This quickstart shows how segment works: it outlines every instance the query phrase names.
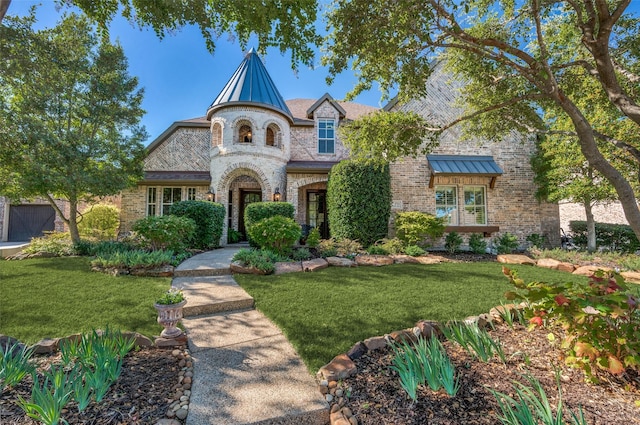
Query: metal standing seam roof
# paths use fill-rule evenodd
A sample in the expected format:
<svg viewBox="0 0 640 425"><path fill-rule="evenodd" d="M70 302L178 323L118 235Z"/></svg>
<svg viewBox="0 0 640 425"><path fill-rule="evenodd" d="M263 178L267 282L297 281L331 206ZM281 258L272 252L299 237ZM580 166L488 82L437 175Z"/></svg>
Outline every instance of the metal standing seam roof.
<svg viewBox="0 0 640 425"><path fill-rule="evenodd" d="M503 171L494 160L492 156L477 156L455 155L427 155L427 159L434 175L471 175L498 176L503 174Z"/></svg>
<svg viewBox="0 0 640 425"><path fill-rule="evenodd" d="M240 103L245 104L252 103L278 111L284 114L293 122L293 117L285 102L256 52L252 48L247 54L228 82L207 110L207 116L209 119L213 111L221 107L230 103Z"/></svg>

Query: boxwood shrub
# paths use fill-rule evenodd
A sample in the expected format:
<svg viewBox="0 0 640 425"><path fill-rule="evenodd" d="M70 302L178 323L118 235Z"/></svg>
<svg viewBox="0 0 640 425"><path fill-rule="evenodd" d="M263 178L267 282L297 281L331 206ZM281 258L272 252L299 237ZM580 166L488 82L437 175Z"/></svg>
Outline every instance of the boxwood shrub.
<svg viewBox="0 0 640 425"><path fill-rule="evenodd" d="M287 202L255 202L250 204L245 208L244 219L245 228L247 231L247 238L251 246L256 247L259 245L251 238L250 228L253 225L264 219L279 216L294 219L294 208L292 204Z"/></svg>
<svg viewBox="0 0 640 425"><path fill-rule="evenodd" d="M301 227L291 218L276 215L275 216L263 219L258 222L251 225L248 229L248 233L251 238L260 248L270 250L281 255L286 254L290 252L294 244L301 237Z"/></svg>
<svg viewBox="0 0 640 425"><path fill-rule="evenodd" d="M596 245L599 247L622 253L633 253L640 249L640 242L629 225L604 223L595 222L596 238ZM569 223L574 243L580 247L586 249L587 243L587 236L586 221L571 221Z"/></svg>
<svg viewBox="0 0 640 425"><path fill-rule="evenodd" d="M391 192L389 166L379 167L359 163L352 161L342 161L334 166L329 175L327 190L327 202L331 236L336 239L342 239L346 238L359 241L363 246L368 246L387 235L391 203Z"/></svg>
<svg viewBox="0 0 640 425"><path fill-rule="evenodd" d="M222 236L225 213L225 207L218 203L191 200L177 202L171 206L170 211L171 215L188 217L196 223L196 230L190 242L190 247L204 250L218 247Z"/></svg>
<svg viewBox="0 0 640 425"><path fill-rule="evenodd" d="M177 252L183 251L186 247L186 243L193 237L196 227L194 220L190 218L171 215L163 216L151 216L138 220L134 223L132 228L142 239L142 245L146 248L157 250L163 249L170 250Z"/></svg>

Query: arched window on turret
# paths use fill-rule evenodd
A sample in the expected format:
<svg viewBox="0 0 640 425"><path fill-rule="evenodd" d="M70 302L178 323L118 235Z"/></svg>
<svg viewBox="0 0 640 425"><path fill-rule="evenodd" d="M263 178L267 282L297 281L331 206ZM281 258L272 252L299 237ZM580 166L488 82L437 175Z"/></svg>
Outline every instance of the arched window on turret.
<svg viewBox="0 0 640 425"><path fill-rule="evenodd" d="M269 146L280 147L281 143L281 132L278 126L274 124L272 124L267 127L266 132L266 145Z"/></svg>
<svg viewBox="0 0 640 425"><path fill-rule="evenodd" d="M238 141L241 143L251 143L252 141L252 130L251 126L247 123L242 123L239 128L238 133Z"/></svg>
<svg viewBox="0 0 640 425"><path fill-rule="evenodd" d="M212 146L218 146L222 145L222 127L220 123L214 123L212 127Z"/></svg>

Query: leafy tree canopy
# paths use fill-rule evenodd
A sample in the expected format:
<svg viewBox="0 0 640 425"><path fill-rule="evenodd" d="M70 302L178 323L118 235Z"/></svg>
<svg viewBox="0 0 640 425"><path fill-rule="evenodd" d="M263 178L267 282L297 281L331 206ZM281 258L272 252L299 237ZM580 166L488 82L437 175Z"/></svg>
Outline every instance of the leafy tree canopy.
<svg viewBox="0 0 640 425"><path fill-rule="evenodd" d="M142 174L143 142L148 136L139 124L144 112L141 108L143 91L137 88L138 80L128 75L126 58L120 46L110 44L98 38L87 19L73 14L64 17L57 27L38 31L33 30L35 20L33 10L30 16L23 18L7 17L0 27L0 63L0 174L0 193L15 198L42 197L48 199L69 227L73 238L78 239L76 216L78 201L115 194L135 182ZM55 203L53 197L69 200L71 212L66 217Z"/></svg>

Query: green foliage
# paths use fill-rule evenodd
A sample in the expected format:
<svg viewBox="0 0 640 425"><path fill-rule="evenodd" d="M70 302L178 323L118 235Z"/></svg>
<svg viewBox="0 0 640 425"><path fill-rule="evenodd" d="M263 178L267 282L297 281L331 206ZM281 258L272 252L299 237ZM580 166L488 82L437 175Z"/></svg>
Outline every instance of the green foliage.
<svg viewBox="0 0 640 425"><path fill-rule="evenodd" d="M124 241L99 241L95 242L86 240L82 240L79 242L74 244L74 249L77 255L86 256L91 256L106 255L130 251L138 249L134 244Z"/></svg>
<svg viewBox="0 0 640 425"><path fill-rule="evenodd" d="M153 250L157 250L164 249L176 251L181 251L185 248L185 244L192 238L198 225L190 218L171 215L164 216L151 216L138 220L133 224L132 228L142 239L142 244Z"/></svg>
<svg viewBox="0 0 640 425"><path fill-rule="evenodd" d="M462 347L468 352L483 362L487 362L496 354L504 364L505 358L503 351L499 342L492 339L485 329L480 329L476 323L470 324L462 322L455 322L442 327L442 332L448 340L455 342Z"/></svg>
<svg viewBox="0 0 640 425"><path fill-rule="evenodd" d="M367 164L382 166L408 156L415 157L419 154L427 154L438 145L434 137L429 137L428 126L424 118L414 112L390 112L381 110L374 113L363 116L355 120L342 125L339 128L341 139L350 152L350 156L356 161ZM424 143L426 138L429 143Z"/></svg>
<svg viewBox="0 0 640 425"><path fill-rule="evenodd" d="M74 255L75 253L74 245L68 232L50 232L39 238L33 238L28 246L23 249L23 252L29 254L42 253L46 253L57 256L67 256Z"/></svg>
<svg viewBox="0 0 640 425"><path fill-rule="evenodd" d="M558 375L556 378L558 389L558 404L554 409L551 405L544 389L538 380L534 377L529 375L524 376L529 385L514 381L513 385L516 395L516 399L506 394L490 389L491 393L495 396L502 414L499 419L503 425L561 425L565 424L561 388ZM581 408L578 414L571 412L570 425L588 425L585 419Z"/></svg>
<svg viewBox="0 0 640 425"><path fill-rule="evenodd" d="M91 266L106 268L154 268L172 263L173 259L173 251L158 250L149 252L144 250L132 250L130 251L109 253L105 254L99 253L96 258L91 261Z"/></svg>
<svg viewBox="0 0 640 425"><path fill-rule="evenodd" d="M562 346L567 352L566 363L582 368L590 380L596 380L596 369L603 369L615 374L623 373L626 368L640 371L640 341L637 337L640 327L640 299L632 293L619 274L606 274L600 271L590 278L589 285L573 282L562 284L550 284L542 282L532 282L527 284L513 271L503 268L505 274L516 291L506 293L507 299L520 299L525 301L531 306L527 313L531 327L540 326L544 324L561 326L567 331Z"/></svg>
<svg viewBox="0 0 640 425"><path fill-rule="evenodd" d="M292 259L296 261L302 261L307 260L311 258L311 254L308 248L304 247L300 247L300 248L295 249L292 254Z"/></svg>
<svg viewBox="0 0 640 425"><path fill-rule="evenodd" d="M241 240L243 235L240 231L230 228L228 230L228 243L237 243Z"/></svg>
<svg viewBox="0 0 640 425"><path fill-rule="evenodd" d="M470 235L468 243L470 248L473 253L478 254L482 254L486 253L487 243L484 239L483 235L479 233L474 233Z"/></svg>
<svg viewBox="0 0 640 425"><path fill-rule="evenodd" d="M254 241L252 240L251 235L248 229L256 223L264 219L276 216L280 216L292 219L294 219L294 208L292 204L287 202L255 202L250 204L245 208L244 217L244 223L247 230L247 237L252 247L256 247L259 245Z"/></svg>
<svg viewBox="0 0 640 425"><path fill-rule="evenodd" d="M530 242L532 248L540 249L544 248L544 247L546 243L546 239L545 235L541 235L536 233L532 233L526 237L526 241Z"/></svg>
<svg viewBox="0 0 640 425"><path fill-rule="evenodd" d="M621 224L597 223L595 223L596 239L596 243L599 247L624 253L634 253L640 249L640 242L630 226ZM584 221L570 221L570 227L574 243L583 248L587 246L587 223Z"/></svg>
<svg viewBox="0 0 640 425"><path fill-rule="evenodd" d="M318 228L314 226L314 228L310 230L305 242L306 245L311 248L315 248L319 245L321 238L320 232Z"/></svg>
<svg viewBox="0 0 640 425"><path fill-rule="evenodd" d="M353 161L342 161L332 168L327 185L327 200L329 221L331 225L331 236L336 239L350 239L359 241L363 246L368 246L387 235L391 203L391 192L389 166L378 167L357 163Z"/></svg>
<svg viewBox="0 0 640 425"><path fill-rule="evenodd" d="M392 342L391 346L394 352L393 364L390 368L398 373L402 387L414 402L417 398L417 385L427 384L434 392L443 387L449 396L455 396L459 388L459 383L455 376L455 368L437 338L430 338L428 342L423 338L419 338L417 342L410 344L405 341L398 344Z"/></svg>
<svg viewBox="0 0 640 425"><path fill-rule="evenodd" d="M241 249L234 255L233 260L241 263L249 267L254 267L266 274L274 273L275 269L275 263L281 260L281 257L277 254L269 250L247 249Z"/></svg>
<svg viewBox="0 0 640 425"><path fill-rule="evenodd" d="M379 246L385 250L389 254L400 254L404 252L405 246L403 242L398 238L385 238L375 243Z"/></svg>
<svg viewBox="0 0 640 425"><path fill-rule="evenodd" d="M185 300L184 294L179 290L175 288L171 288L160 297L156 300L156 304L167 305L178 304Z"/></svg>
<svg viewBox="0 0 640 425"><path fill-rule="evenodd" d="M19 401L18 403L28 416L39 421L46 425L55 425L59 423L62 411L71 398L72 390L67 376L62 367L57 367L53 366L45 373L44 380L41 386L37 376L35 376L32 389L31 400L26 402L19 394Z"/></svg>
<svg viewBox="0 0 640 425"><path fill-rule="evenodd" d="M409 245L404 250L405 254L415 257L424 255L426 252L424 249L416 245Z"/></svg>
<svg viewBox="0 0 640 425"><path fill-rule="evenodd" d="M459 251L461 245L463 241L462 237L456 232L449 232L445 238L445 248L448 252L452 254Z"/></svg>
<svg viewBox="0 0 640 425"><path fill-rule="evenodd" d="M427 237L433 240L442 236L444 232L446 225L444 218L438 218L431 214L415 211L410 212L401 212L396 215L395 225L398 238L408 245L417 245L424 244Z"/></svg>
<svg viewBox="0 0 640 425"><path fill-rule="evenodd" d="M77 209L79 202L101 196L114 195L133 184L143 176L144 142L148 135L140 124L144 111L141 107L144 91L138 88L137 78L128 75L128 64L121 45L111 45L108 38L98 37L87 18L72 13L64 16L56 27L38 30L34 29L35 19L33 15L22 18L7 16L0 27L0 57L12 59L0 62L0 85L3 95L0 104L0 177L0 192L27 198L39 196L54 202L53 197L69 201L69 215L63 218L69 226L72 239L76 242L80 240L77 225Z"/></svg>
<svg viewBox="0 0 640 425"><path fill-rule="evenodd" d="M120 223L120 211L116 206L109 204L98 204L92 206L87 210L82 213L82 217L78 224L78 230L81 236L93 238L100 240L108 240L116 238Z"/></svg>
<svg viewBox="0 0 640 425"><path fill-rule="evenodd" d="M248 233L253 241L261 247L275 252L282 255L288 253L301 235L301 227L293 219L277 215L272 217L263 219L253 224L247 228Z"/></svg>
<svg viewBox="0 0 640 425"><path fill-rule="evenodd" d="M366 249L366 252L371 255L388 255L389 253L385 248L379 245L372 245Z"/></svg>
<svg viewBox="0 0 640 425"><path fill-rule="evenodd" d="M3 391L8 387L12 387L19 383L27 374L33 374L36 370L29 361L33 351L25 346L21 348L19 343L16 342L10 345L0 344L0 387Z"/></svg>
<svg viewBox="0 0 640 425"><path fill-rule="evenodd" d="M516 236L508 232L506 232L493 240L493 244L494 248L498 254L509 254L514 252L518 247L518 240Z"/></svg>
<svg viewBox="0 0 640 425"><path fill-rule="evenodd" d="M318 249L320 254L323 258L332 257L338 255L338 250L335 241L332 239L328 239L326 240L322 240L319 242Z"/></svg>
<svg viewBox="0 0 640 425"><path fill-rule="evenodd" d="M357 241L346 238L335 241L334 243L338 256L347 257L351 258L362 252L362 245Z"/></svg>
<svg viewBox="0 0 640 425"><path fill-rule="evenodd" d="M220 239L222 235L225 216L226 212L224 206L218 203L191 200L177 202L172 205L170 209L170 214L176 216L187 217L193 220L196 225L190 248L202 249L205 250L219 247Z"/></svg>

